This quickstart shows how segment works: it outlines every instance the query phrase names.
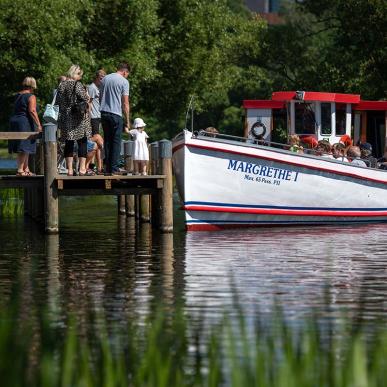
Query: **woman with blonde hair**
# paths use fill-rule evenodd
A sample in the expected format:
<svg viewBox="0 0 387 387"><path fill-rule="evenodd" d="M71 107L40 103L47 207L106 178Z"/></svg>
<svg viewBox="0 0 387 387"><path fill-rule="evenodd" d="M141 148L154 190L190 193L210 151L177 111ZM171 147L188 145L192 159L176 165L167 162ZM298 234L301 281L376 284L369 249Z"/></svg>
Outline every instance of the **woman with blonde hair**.
<svg viewBox="0 0 387 387"><path fill-rule="evenodd" d="M36 80L32 77L26 77L22 83L22 89L17 94L15 101L14 113L10 119L10 131L15 132L42 132L42 127L37 112L36 96L34 95L34 91L37 87ZM30 172L28 164L29 155L36 153L36 143L35 139L28 139L24 140L10 140L8 144L8 149L9 153L17 153L17 176L29 176L34 175Z"/></svg>
<svg viewBox="0 0 387 387"><path fill-rule="evenodd" d="M91 126L88 108L89 97L85 87L80 81L84 71L77 65L72 65L68 71L67 75L67 79L61 82L58 87L57 96L56 100L59 108L58 128L61 134L61 140L65 142L64 154L69 177L73 174L73 166L74 142L77 141L78 147L79 169L79 175L88 175L93 173L86 170L87 144L87 140L91 135Z"/></svg>

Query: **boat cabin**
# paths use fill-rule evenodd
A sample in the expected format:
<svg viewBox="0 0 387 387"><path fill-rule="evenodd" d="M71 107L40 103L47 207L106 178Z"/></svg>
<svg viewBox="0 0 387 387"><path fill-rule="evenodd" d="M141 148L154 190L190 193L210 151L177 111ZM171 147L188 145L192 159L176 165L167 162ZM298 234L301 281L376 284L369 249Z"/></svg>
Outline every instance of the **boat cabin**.
<svg viewBox="0 0 387 387"><path fill-rule="evenodd" d="M371 143L375 157L381 157L387 142L386 138L387 114L387 101L369 101L361 100L360 95L320 92L298 91L288 91L286 92L273 92L271 100L244 100L245 118L244 136L254 139L259 138L268 142L277 142L282 143L287 142L288 135L294 134L311 136L317 140L327 140L332 144L339 142L342 135L348 135L357 143L358 141Z"/></svg>

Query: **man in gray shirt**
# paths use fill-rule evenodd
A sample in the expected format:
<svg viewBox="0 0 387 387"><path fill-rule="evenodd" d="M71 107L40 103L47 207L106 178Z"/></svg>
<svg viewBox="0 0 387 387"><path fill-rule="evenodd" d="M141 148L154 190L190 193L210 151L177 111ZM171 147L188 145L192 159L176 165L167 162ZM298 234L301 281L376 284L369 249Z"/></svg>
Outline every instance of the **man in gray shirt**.
<svg viewBox="0 0 387 387"><path fill-rule="evenodd" d="M92 131L92 136L99 134L99 130L101 119L100 104L99 95L100 97L100 92L99 88L101 84L102 79L105 77L106 73L103 69L96 71L95 77L92 83L88 87L88 93L90 97L90 112Z"/></svg>
<svg viewBox="0 0 387 387"><path fill-rule="evenodd" d="M105 174L119 174L119 168L118 164L120 155L122 132L124 128L127 132L130 125L129 85L127 78L130 71L128 63L120 63L117 68L117 72L108 75L103 78L100 89L100 99L101 121L104 134L105 164ZM125 117L126 124L124 127L123 112Z"/></svg>

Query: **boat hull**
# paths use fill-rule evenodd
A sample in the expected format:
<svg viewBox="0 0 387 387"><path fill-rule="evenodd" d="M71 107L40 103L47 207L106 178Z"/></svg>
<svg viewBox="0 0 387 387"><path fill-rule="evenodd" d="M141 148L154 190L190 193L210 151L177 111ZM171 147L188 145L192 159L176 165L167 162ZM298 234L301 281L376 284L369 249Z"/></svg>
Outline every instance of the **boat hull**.
<svg viewBox="0 0 387 387"><path fill-rule="evenodd" d="M216 230L224 228L239 227L294 225L351 224L377 222L387 222L387 172L359 167L326 158L295 154L284 150L208 138L194 137L186 130L174 142L173 162L178 190L183 203L187 230Z"/></svg>

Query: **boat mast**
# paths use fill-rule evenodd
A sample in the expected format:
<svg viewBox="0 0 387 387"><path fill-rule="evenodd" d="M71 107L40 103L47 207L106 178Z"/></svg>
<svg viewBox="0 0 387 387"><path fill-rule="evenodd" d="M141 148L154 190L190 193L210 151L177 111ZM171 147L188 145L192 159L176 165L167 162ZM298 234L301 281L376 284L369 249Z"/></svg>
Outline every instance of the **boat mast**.
<svg viewBox="0 0 387 387"><path fill-rule="evenodd" d="M186 113L185 122L185 129L189 129L187 127L188 118L190 110L191 112L191 132L193 132L193 121L194 105L193 100L194 102L194 96L192 95L190 99Z"/></svg>

